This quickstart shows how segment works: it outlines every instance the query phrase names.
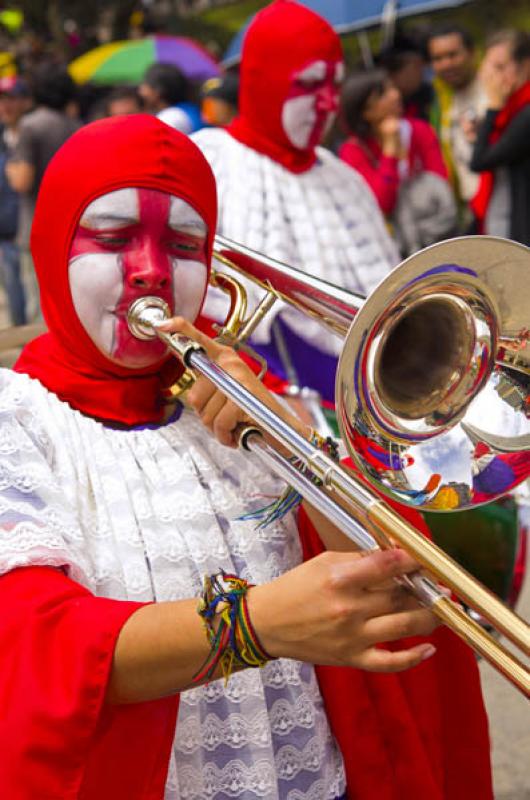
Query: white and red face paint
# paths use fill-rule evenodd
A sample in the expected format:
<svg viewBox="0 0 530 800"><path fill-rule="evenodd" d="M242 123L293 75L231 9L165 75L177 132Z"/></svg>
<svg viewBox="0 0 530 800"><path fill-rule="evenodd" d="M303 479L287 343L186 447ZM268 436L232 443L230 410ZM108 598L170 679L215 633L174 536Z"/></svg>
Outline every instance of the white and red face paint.
<svg viewBox="0 0 530 800"><path fill-rule="evenodd" d="M69 256L69 281L74 307L81 323L92 340L105 355L120 365L133 368L142 368L155 363L163 357L166 348L160 340L142 341L130 334L126 319L127 311L133 301L142 296L155 295L168 303L173 315L182 316L193 322L199 313L206 288L207 276L206 249L207 227L201 216L185 201L158 190L126 188L103 195L92 202L85 210L74 235Z"/></svg>
<svg viewBox="0 0 530 800"><path fill-rule="evenodd" d="M302 150L311 149L318 145L330 127L338 109L339 91L344 75L344 62L317 60L311 62L293 74L289 91L281 112L282 127L290 143L295 147Z"/></svg>

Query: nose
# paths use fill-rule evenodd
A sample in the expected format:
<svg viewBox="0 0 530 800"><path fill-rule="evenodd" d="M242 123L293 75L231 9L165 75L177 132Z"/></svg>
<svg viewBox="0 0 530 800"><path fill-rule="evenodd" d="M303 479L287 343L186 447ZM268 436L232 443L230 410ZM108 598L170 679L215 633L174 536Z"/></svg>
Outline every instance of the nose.
<svg viewBox="0 0 530 800"><path fill-rule="evenodd" d="M162 248L155 243L153 243L130 255L130 263L127 267L126 272L128 284L133 288L156 292L168 287L170 282L169 267L167 255L163 252Z"/></svg>
<svg viewBox="0 0 530 800"><path fill-rule="evenodd" d="M338 106L338 89L332 84L327 83L317 91L316 98L316 110L322 112L332 112L337 110Z"/></svg>
<svg viewBox="0 0 530 800"><path fill-rule="evenodd" d="M150 264L136 264L130 271L128 277L129 284L134 287L153 290L162 289L168 286L169 282L169 276L162 274Z"/></svg>

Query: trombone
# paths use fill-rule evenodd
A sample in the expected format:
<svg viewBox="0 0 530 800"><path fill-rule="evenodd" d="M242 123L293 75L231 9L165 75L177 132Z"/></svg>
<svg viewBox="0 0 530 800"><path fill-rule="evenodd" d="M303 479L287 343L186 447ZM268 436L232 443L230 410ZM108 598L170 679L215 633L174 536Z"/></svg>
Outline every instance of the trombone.
<svg viewBox="0 0 530 800"><path fill-rule="evenodd" d="M213 257L263 289L265 294L252 315L246 319L246 291L230 274L214 273L211 281L231 296L231 309L220 339L240 348L278 299L310 315L344 340L336 377L336 408L342 439L352 458L375 489L365 484L307 441L206 356L200 345L186 337L157 330L156 324L170 316L170 308L158 297L143 297L132 303L127 316L132 335L145 339L159 337L187 368L202 373L296 458L295 463L265 442L259 429L249 427L241 435L241 445L252 452L339 527L362 551L398 544L415 557L428 573L407 579L410 590L446 624L526 695L530 695L530 630L528 624L400 516L380 497L380 493L415 507L443 511L470 507L499 497L530 475L530 333L528 329L528 301L524 290L530 262L530 250L520 244L493 237L465 237L436 244L406 259L365 299L306 274L217 235ZM520 656L508 649L440 590L433 578L441 581L520 650Z"/></svg>

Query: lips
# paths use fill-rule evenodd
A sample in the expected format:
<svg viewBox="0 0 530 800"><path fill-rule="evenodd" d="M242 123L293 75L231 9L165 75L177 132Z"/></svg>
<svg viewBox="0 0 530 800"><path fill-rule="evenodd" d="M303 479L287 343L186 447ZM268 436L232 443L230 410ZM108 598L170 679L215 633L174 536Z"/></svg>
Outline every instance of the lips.
<svg viewBox="0 0 530 800"><path fill-rule="evenodd" d="M151 297L156 293L150 292L148 293L140 294L135 297L129 297L126 302L119 303L115 306L106 309L106 312L119 318L127 318L129 310L132 304L143 297ZM162 293L160 292L155 295L165 301L173 312L173 298L167 293Z"/></svg>

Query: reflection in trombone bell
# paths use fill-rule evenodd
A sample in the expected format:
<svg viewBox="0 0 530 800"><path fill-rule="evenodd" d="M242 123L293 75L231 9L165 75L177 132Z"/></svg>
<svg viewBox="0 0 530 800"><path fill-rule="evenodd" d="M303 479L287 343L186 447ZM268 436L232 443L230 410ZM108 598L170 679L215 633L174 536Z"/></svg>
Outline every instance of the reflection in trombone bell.
<svg viewBox="0 0 530 800"><path fill-rule="evenodd" d="M517 486L530 475L530 466L528 456L525 452L505 453L494 453L490 447L482 442L478 442L474 451L473 476L473 488L475 500L479 502L487 502L496 496L498 492L507 493Z"/></svg>
<svg viewBox="0 0 530 800"><path fill-rule="evenodd" d="M530 448L530 423L528 417L530 344L519 332L528 330L528 298L521 289L530 264L530 249L520 244L496 237L470 236L435 244L407 259L389 275L367 299L331 285L217 235L216 258L234 274L238 272L270 294L312 318L344 340L337 372L336 389L337 417L345 445L362 471L377 470L377 487L386 493L422 499L428 507L433 495L424 493L432 474L441 474L440 485L453 486L439 510L457 503L461 509L485 502L473 487L473 452L476 442L470 433L473 428L479 440L489 444L502 433L501 451L520 450L527 454ZM506 342L517 340L517 392L525 398L518 405L497 388L513 381L514 372ZM381 469L391 465L395 452L409 455L397 469ZM353 440L364 442L367 438L371 445L357 450ZM506 491L503 487L490 493L490 500Z"/></svg>

